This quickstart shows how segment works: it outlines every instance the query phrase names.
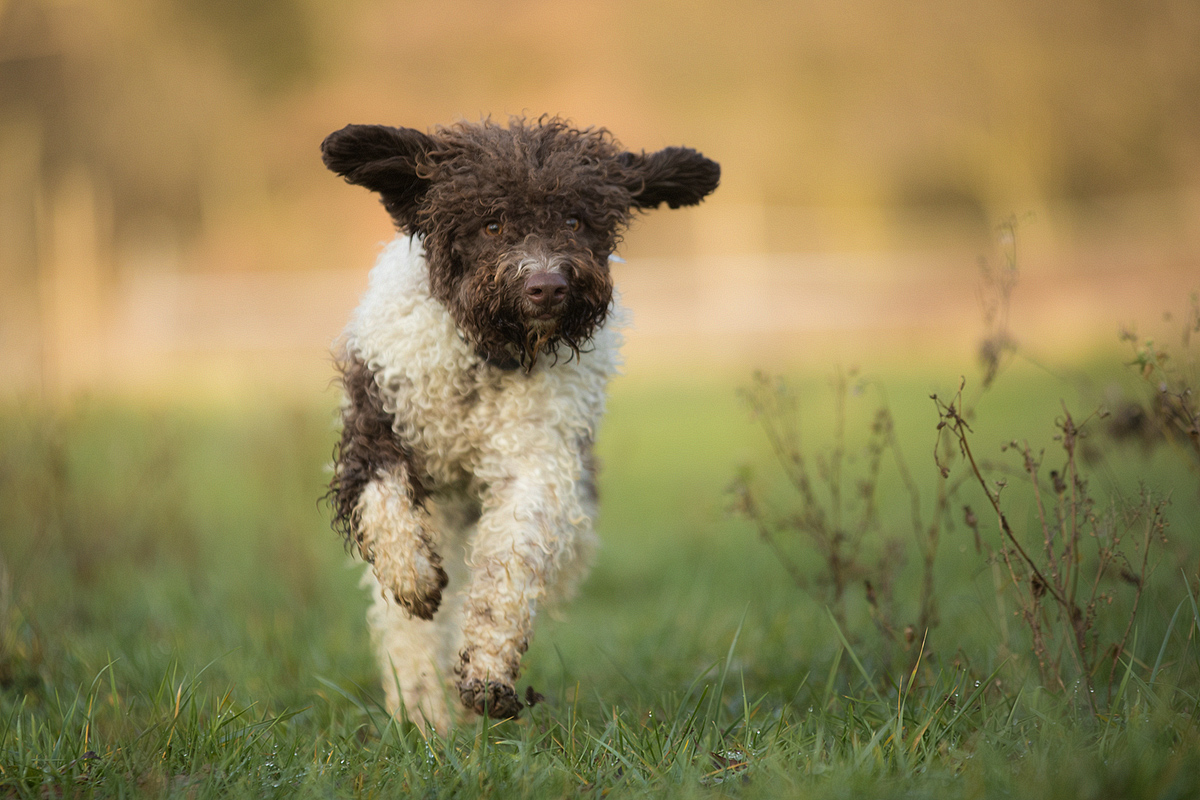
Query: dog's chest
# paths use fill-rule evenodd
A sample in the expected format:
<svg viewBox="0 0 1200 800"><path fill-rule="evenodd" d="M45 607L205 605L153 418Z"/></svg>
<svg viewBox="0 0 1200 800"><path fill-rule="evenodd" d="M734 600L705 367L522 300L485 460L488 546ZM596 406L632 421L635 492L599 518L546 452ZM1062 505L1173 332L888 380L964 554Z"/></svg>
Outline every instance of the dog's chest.
<svg viewBox="0 0 1200 800"><path fill-rule="evenodd" d="M483 362L459 332L446 308L429 294L427 272L419 249L400 237L383 253L371 275L369 287L347 330L346 347L369 366L381 391L384 410L394 415L396 432L417 457L422 475L436 487L457 484L503 465L561 456L566 451L578 451L580 440L591 440L603 411L607 384L617 367L620 335L609 327L599 329L582 353L546 358L531 371L501 369ZM614 300L614 316L621 317Z"/></svg>
<svg viewBox="0 0 1200 800"><path fill-rule="evenodd" d="M539 367L529 374L519 370L503 371L476 361L464 370L452 366L409 375L386 388L393 393L397 432L420 458L424 474L436 485L451 485L501 464L526 463L577 449L579 440L590 440L603 412L606 374L588 363L590 354L583 355L582 362Z"/></svg>

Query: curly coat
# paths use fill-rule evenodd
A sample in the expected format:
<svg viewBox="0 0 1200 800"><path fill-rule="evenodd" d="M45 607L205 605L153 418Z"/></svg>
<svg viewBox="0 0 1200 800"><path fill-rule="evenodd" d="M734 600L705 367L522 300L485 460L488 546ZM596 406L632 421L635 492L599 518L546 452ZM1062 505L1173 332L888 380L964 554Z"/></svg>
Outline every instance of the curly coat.
<svg viewBox="0 0 1200 800"><path fill-rule="evenodd" d="M445 697L448 680L467 712L512 719L523 707L514 687L539 599L568 593L585 568L594 541L595 485L591 448L609 380L619 366L620 318L608 262L632 213L667 203L671 208L698 203L718 185L720 167L692 149L671 147L651 154L625 152L606 130L578 130L556 117L529 122L458 124L428 132L372 125L352 125L332 134L321 144L324 163L347 180L377 192L400 232L372 269L369 287L345 332L339 363L346 395L331 487L335 527L371 566L365 578L378 596L369 616L391 711L404 708L419 725L445 731L458 715Z"/></svg>

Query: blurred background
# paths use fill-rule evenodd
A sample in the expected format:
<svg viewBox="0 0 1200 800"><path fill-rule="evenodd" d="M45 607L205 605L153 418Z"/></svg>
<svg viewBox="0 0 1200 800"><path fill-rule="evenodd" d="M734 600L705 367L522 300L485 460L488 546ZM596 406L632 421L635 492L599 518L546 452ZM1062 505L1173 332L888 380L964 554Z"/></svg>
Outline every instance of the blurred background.
<svg viewBox="0 0 1200 800"><path fill-rule="evenodd" d="M784 361L821 369L844 359L927 360L974 351L981 322L976 292L980 262L998 264L997 225L1016 219L1020 278L1012 328L1063 353L1113 343L1118 325L1155 317L1200 282L1200 6L1191 0L1006 0L997 3L733 0L418 2L381 0L0 0L0 390L7 396L59 398L83 391L149 396L328 392L329 352L391 224L372 196L323 170L317 144L349 121L427 127L460 119L553 113L582 126L606 126L631 150L688 144L723 164L722 188L699 209L653 214L637 222L626 238L618 279L636 319L627 345L629 374L688 373L700 365L737 374Z"/></svg>
<svg viewBox="0 0 1200 800"><path fill-rule="evenodd" d="M1091 421L1080 453L1096 502L1088 545L1118 548L1113 519L1142 520L1157 498L1170 497L1171 543L1154 541L1153 582L1099 567L1108 600L1101 627L1115 643L1140 611L1128 663L1178 665L1187 722L1197 694L1184 604L1200 576L1200 439L1194 435L1200 374L1200 224L1200 4L1194 0L606 0L338 0L0 0L0 719L0 763L20 763L32 782L56 764L72 794L84 791L71 770L91 770L142 787L244 765L326 762L323 740L357 764L382 696L362 615L369 600L318 499L327 490L339 394L330 352L392 227L376 198L323 169L319 142L349 122L415 126L548 113L608 129L630 150L689 145L722 163L722 186L698 208L656 211L634 221L613 270L634 319L599 438L602 550L581 595L558 616L544 613L525 665L555 718L579 702L585 720L665 720L720 662L742 693L810 717L805 685L848 697L847 721L867 707L828 610L832 602L871 674L916 675L910 656L963 679L1017 689L1039 666L1012 614L1018 585L998 578L999 531L929 398L932 392L965 408L981 460L1034 552L1048 542L1012 441L1026 441L1063 475L1064 414ZM167 759L183 696L199 707L297 713L253 758L183 744ZM1193 734L1146 716L1161 752L1183 752ZM988 741L1013 720L1021 696L991 705L1010 722L984 722L962 740ZM1039 711L1012 741L1057 739ZM812 466L815 501L796 489L797 452ZM809 732L794 752L820 752L824 734ZM830 736L876 744L881 728ZM832 520L822 540L795 520ZM1011 781L1017 755L991 759ZM759 368L787 382L751 381Z"/></svg>

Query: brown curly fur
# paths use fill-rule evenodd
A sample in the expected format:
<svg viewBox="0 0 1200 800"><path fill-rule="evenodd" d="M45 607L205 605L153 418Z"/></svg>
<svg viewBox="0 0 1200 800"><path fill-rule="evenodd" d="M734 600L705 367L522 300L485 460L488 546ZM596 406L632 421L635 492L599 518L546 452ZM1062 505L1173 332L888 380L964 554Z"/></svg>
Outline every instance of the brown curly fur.
<svg viewBox="0 0 1200 800"><path fill-rule="evenodd" d="M363 543L357 503L365 486L382 471L386 471L398 464L404 465L412 501L418 505L423 504L428 492L418 479L420 472L415 455L399 438L394 430L394 416L383 408L378 385L370 368L356 357L338 364L348 402L342 412L342 434L333 454L335 467L328 495L334 514L333 526L348 542L361 548ZM372 561L368 553L362 553L365 560Z"/></svg>
<svg viewBox="0 0 1200 800"><path fill-rule="evenodd" d="M696 203L718 185L720 167L689 148L668 148L649 155L625 152L606 129L575 129L559 118L544 117L537 120L513 119L507 127L488 121L477 124L459 123L425 134L410 129L352 125L330 135L321 146L326 165L349 181L377 191L399 229L423 236L433 296L447 307L460 329L483 359L500 367L532 369L540 355L556 356L560 345L577 354L608 314L613 288L607 263L633 210L652 208L666 201L672 208ZM552 327L533 327L518 265L522 258L553 255L569 285L566 305ZM488 225L499 223L500 233L489 236ZM567 219L578 220L578 228L572 231Z"/></svg>

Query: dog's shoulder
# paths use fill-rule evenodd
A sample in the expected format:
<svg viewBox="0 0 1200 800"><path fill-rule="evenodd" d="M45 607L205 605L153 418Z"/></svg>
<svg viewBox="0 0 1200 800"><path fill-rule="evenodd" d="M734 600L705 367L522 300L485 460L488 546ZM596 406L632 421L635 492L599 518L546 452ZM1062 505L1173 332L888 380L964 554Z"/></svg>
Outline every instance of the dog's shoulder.
<svg viewBox="0 0 1200 800"><path fill-rule="evenodd" d="M399 235L383 250L369 276L368 286L345 331L346 348L377 371L395 374L389 377L450 369L465 370L474 359L470 348L457 333L455 325L445 307L431 296L423 247L419 238Z"/></svg>

